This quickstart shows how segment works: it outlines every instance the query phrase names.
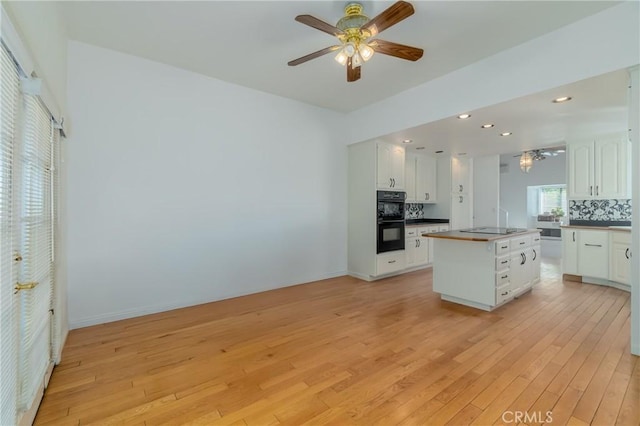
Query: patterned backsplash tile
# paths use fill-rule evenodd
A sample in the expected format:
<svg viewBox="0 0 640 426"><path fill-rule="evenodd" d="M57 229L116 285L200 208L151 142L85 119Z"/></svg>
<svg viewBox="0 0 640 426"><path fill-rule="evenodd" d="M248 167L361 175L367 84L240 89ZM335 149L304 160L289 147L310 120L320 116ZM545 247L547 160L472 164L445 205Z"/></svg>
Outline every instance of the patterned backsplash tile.
<svg viewBox="0 0 640 426"><path fill-rule="evenodd" d="M632 213L631 199L611 199L609 200L570 200L569 205L569 220L575 220L610 221L630 221Z"/></svg>
<svg viewBox="0 0 640 426"><path fill-rule="evenodd" d="M418 203L405 203L405 219L420 219L425 218L424 209L424 204Z"/></svg>

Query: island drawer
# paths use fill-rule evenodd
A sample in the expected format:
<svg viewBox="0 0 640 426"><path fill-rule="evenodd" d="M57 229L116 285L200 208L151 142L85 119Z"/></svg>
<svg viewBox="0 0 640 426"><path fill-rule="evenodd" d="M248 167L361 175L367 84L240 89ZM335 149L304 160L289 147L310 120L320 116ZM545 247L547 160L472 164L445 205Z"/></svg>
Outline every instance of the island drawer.
<svg viewBox="0 0 640 426"><path fill-rule="evenodd" d="M509 269L510 265L510 257L508 253L507 255L496 257L495 270L497 271L501 271L507 269Z"/></svg>
<svg viewBox="0 0 640 426"><path fill-rule="evenodd" d="M376 269L377 275L382 275L394 272L399 271L405 268L406 257L404 249L403 250L395 251L386 253L378 254L376 258Z"/></svg>
<svg viewBox="0 0 640 426"><path fill-rule="evenodd" d="M510 250L510 240L506 239L508 240L502 240L496 241L495 245L496 255L504 254L509 252Z"/></svg>
<svg viewBox="0 0 640 426"><path fill-rule="evenodd" d="M504 286L505 284L509 284L510 280L510 271L506 270L505 271L497 272L496 275L496 288L498 288Z"/></svg>
<svg viewBox="0 0 640 426"><path fill-rule="evenodd" d="M508 300L511 298L511 290L508 284L496 289L496 305L499 305Z"/></svg>
<svg viewBox="0 0 640 426"><path fill-rule="evenodd" d="M530 246L532 242L532 236L530 235L520 237L511 239L511 249L514 250L519 250Z"/></svg>

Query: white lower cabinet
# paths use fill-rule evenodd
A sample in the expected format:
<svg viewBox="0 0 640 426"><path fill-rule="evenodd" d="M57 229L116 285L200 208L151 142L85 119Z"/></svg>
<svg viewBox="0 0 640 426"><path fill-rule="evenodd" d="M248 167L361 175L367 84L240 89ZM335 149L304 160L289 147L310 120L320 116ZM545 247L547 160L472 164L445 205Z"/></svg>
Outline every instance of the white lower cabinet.
<svg viewBox="0 0 640 426"><path fill-rule="evenodd" d="M423 237L422 234L429 233L443 232L449 230L449 225L441 225L437 226L430 226L422 227L414 226L406 227L405 234L406 269L410 269L418 267L422 267L433 263L434 243L432 238Z"/></svg>
<svg viewBox="0 0 640 426"><path fill-rule="evenodd" d="M562 273L581 276L589 282L589 278L593 279L606 280L598 283L605 284L609 281L630 285L630 267L632 255L631 250L631 233L623 231L600 229L582 229L568 227L562 229Z"/></svg>
<svg viewBox="0 0 640 426"><path fill-rule="evenodd" d="M580 230L580 234L578 248L578 263L580 275L596 278L608 279L609 275L608 266L609 256L608 231L602 230Z"/></svg>
<svg viewBox="0 0 640 426"><path fill-rule="evenodd" d="M394 252L383 253L376 255L376 276L397 272L405 269L406 262L406 258L405 251L401 250L393 251Z"/></svg>
<svg viewBox="0 0 640 426"><path fill-rule="evenodd" d="M630 278L630 271L632 254L631 251L631 233L615 232L611 232L611 247L609 265L609 280L629 285L631 281Z"/></svg>
<svg viewBox="0 0 640 426"><path fill-rule="evenodd" d="M513 237L506 237L499 240L486 242L450 239L436 239L435 244L437 255L434 263L433 290L441 294L441 299L489 311L527 292L540 279L539 246L539 232ZM459 260L464 258L464 264Z"/></svg>

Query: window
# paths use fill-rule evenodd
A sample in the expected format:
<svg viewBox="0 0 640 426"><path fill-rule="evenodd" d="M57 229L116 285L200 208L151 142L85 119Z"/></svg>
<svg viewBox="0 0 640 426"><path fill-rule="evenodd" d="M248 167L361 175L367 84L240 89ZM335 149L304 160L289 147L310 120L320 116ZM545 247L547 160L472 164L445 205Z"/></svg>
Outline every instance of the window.
<svg viewBox="0 0 640 426"><path fill-rule="evenodd" d="M564 216L566 213L567 200L566 185L553 185L541 186L537 188L538 196L538 214L552 214L555 216Z"/></svg>

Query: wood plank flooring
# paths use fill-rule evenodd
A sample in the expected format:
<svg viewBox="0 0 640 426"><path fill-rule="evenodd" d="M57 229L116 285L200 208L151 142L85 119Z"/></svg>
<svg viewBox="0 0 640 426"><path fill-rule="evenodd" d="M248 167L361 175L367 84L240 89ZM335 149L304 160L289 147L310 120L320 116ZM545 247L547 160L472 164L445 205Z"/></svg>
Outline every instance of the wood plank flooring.
<svg viewBox="0 0 640 426"><path fill-rule="evenodd" d="M511 424L640 425L640 361L629 350L630 294L616 289L561 280L558 265L547 261L542 267L542 282L530 293L490 313L442 301L432 290L432 271L428 269L371 283L343 277L71 331L60 364L56 367L34 424L38 425L132 424L257 425L345 424L368 425L470 425Z"/></svg>

